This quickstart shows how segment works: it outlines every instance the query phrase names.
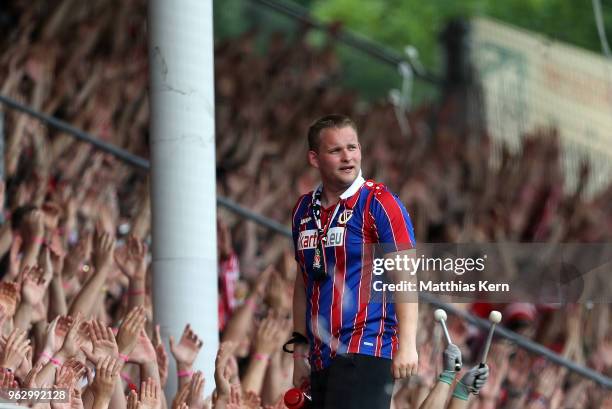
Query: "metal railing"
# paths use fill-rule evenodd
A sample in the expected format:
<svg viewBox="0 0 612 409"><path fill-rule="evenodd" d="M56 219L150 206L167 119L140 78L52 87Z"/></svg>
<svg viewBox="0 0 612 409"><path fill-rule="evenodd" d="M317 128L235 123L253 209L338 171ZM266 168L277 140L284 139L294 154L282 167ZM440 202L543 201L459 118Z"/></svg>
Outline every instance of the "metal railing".
<svg viewBox="0 0 612 409"><path fill-rule="evenodd" d="M27 114L59 130L67 133L82 141L90 143L97 148L118 158L126 163L144 170L150 170L150 163L147 159L141 158L111 144L106 143L85 132L74 127L64 121L37 111L5 96L0 95L0 102L9 107ZM498 326L496 330L496 334L513 342L525 350L544 356L553 363L563 366L595 382L608 389L612 389L612 379L587 367L577 364L534 342L508 329ZM235 213L288 238L292 236L289 228L277 222L243 207L230 199L218 197L217 204ZM483 329L489 329L489 321L476 317L449 304L441 302L429 294L420 293L420 299L459 317Z"/></svg>
<svg viewBox="0 0 612 409"><path fill-rule="evenodd" d="M351 31L344 29L332 29L329 24L324 23L317 19L311 16L308 10L294 3L275 0L249 0L254 3L259 4L318 30L325 31L331 34L332 38L340 42L364 53L382 62L390 65L396 68L402 64L408 63L411 67L414 74L418 79L428 82L434 85L442 85L442 80L435 75L427 71L422 67L417 67L410 59L395 51Z"/></svg>

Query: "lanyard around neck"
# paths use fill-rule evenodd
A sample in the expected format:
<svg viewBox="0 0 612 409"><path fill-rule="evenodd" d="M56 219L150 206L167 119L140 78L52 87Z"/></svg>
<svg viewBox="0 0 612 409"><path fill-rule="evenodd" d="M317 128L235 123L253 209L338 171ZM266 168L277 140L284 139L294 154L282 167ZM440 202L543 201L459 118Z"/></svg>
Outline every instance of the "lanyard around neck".
<svg viewBox="0 0 612 409"><path fill-rule="evenodd" d="M333 221L336 216L339 209L342 204L343 200L341 198L336 205L332 215L326 222L325 226L322 226L321 217L322 207L321 203L321 199L322 193L320 188L314 194L314 198L312 206L313 212L313 217L317 227L318 235L317 242L321 241L325 242L327 232Z"/></svg>

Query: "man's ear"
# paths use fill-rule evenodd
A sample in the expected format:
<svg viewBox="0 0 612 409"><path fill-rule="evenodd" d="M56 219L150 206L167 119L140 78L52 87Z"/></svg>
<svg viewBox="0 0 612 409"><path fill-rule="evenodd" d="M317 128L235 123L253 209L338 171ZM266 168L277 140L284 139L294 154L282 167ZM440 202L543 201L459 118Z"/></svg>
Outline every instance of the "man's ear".
<svg viewBox="0 0 612 409"><path fill-rule="evenodd" d="M308 153L308 160L311 166L318 169L319 168L319 164L318 153L312 150L309 150Z"/></svg>

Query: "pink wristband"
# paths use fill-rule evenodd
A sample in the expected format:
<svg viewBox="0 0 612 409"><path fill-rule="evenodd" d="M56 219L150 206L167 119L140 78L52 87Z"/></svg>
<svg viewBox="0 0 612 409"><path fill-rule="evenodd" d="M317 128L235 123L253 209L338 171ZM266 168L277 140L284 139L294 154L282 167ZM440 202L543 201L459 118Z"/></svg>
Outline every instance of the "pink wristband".
<svg viewBox="0 0 612 409"><path fill-rule="evenodd" d="M301 353L297 352L293 352L293 356L294 358L303 359L309 359L309 354Z"/></svg>
<svg viewBox="0 0 612 409"><path fill-rule="evenodd" d="M129 356L125 354L120 353L119 352L118 357L125 362L128 362L129 360Z"/></svg>
<svg viewBox="0 0 612 409"><path fill-rule="evenodd" d="M39 244L45 244L45 241L43 237L37 236L32 239L34 243Z"/></svg>
<svg viewBox="0 0 612 409"><path fill-rule="evenodd" d="M47 358L47 361L48 363L51 358L52 360L52 356L47 353L43 351L39 355L39 360L41 356L42 357Z"/></svg>
<svg viewBox="0 0 612 409"><path fill-rule="evenodd" d="M49 362L50 362L56 366L60 367L63 365L61 361L53 357L45 352L41 352L43 353L39 354L49 359L48 363Z"/></svg>
<svg viewBox="0 0 612 409"><path fill-rule="evenodd" d="M146 292L143 290L134 290L132 291L128 291L128 295L131 296L135 296L144 294Z"/></svg>
<svg viewBox="0 0 612 409"><path fill-rule="evenodd" d="M180 370L178 371L177 372L177 376L181 378L182 377L189 377L193 375L193 371L184 370Z"/></svg>
<svg viewBox="0 0 612 409"><path fill-rule="evenodd" d="M257 304L254 298L248 298L245 303L245 304L250 310L254 310L257 308Z"/></svg>
<svg viewBox="0 0 612 409"><path fill-rule="evenodd" d="M125 373L121 372L123 373L120 373L120 377L124 380L129 383L132 383L132 381L130 377L130 376Z"/></svg>
<svg viewBox="0 0 612 409"><path fill-rule="evenodd" d="M270 358L269 354L255 353L253 357L255 360L262 361L269 361L270 359Z"/></svg>

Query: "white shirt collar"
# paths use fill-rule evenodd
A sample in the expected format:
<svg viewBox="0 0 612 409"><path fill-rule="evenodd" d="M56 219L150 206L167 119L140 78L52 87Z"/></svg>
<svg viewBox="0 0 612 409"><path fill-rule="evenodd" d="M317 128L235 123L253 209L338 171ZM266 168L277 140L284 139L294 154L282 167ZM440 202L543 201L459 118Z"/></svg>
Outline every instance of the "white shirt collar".
<svg viewBox="0 0 612 409"><path fill-rule="evenodd" d="M340 195L340 199L346 199L354 195L361 187L365 182L365 179L363 178L361 168L360 170L357 177L348 189ZM315 191L316 192L322 188L322 184L319 184L315 190L313 192L313 198L314 198Z"/></svg>

